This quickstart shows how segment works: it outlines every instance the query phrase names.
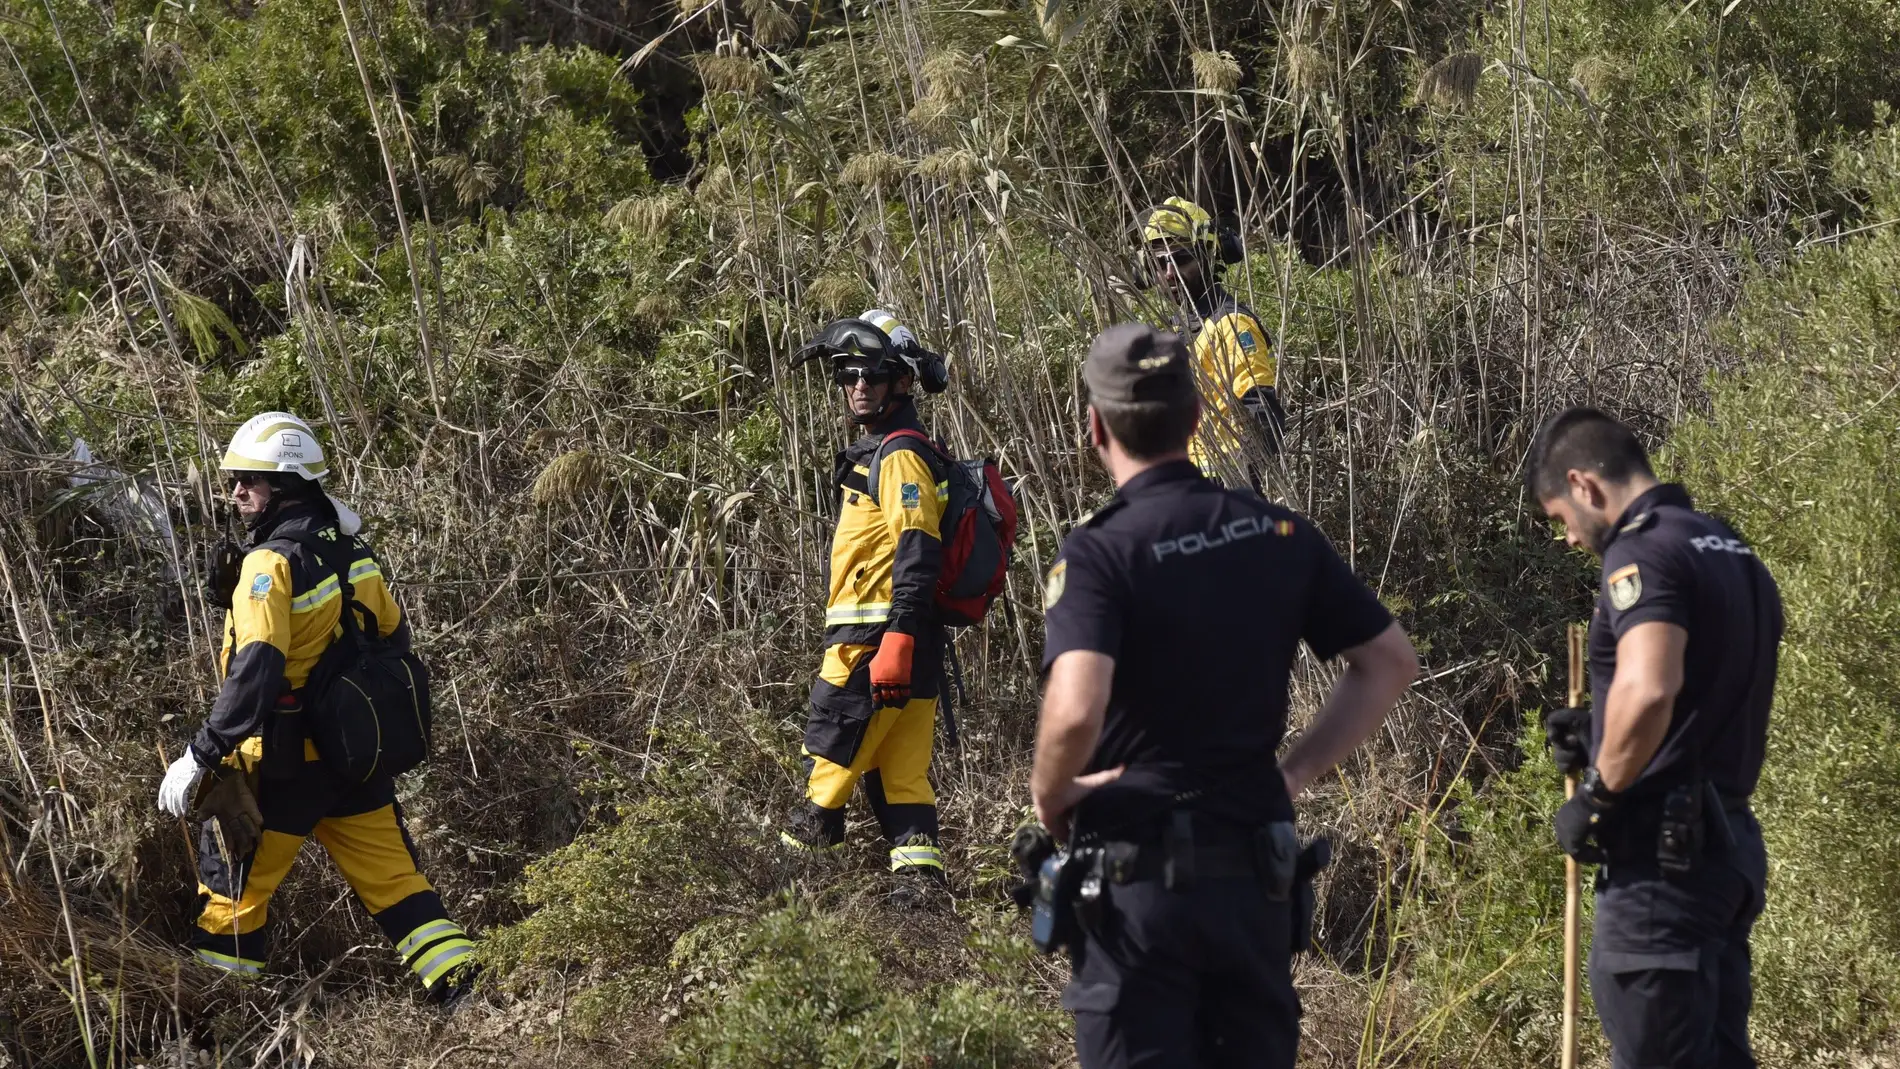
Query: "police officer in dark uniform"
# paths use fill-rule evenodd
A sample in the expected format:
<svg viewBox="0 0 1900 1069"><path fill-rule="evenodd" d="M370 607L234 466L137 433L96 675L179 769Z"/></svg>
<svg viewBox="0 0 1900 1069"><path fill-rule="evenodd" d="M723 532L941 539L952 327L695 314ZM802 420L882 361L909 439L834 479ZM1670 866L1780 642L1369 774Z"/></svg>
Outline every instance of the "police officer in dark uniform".
<svg viewBox="0 0 1900 1069"><path fill-rule="evenodd" d="M1753 1069L1747 1026L1751 997L1749 933L1762 908L1767 863L1760 828L1748 805L1762 766L1784 617L1776 583L1752 550L1726 523L1698 511L1681 485L1659 483L1639 442L1629 429L1598 410L1574 407L1551 418L1539 432L1527 472L1530 491L1550 516L1563 522L1569 544L1585 546L1602 557L1602 581L1590 631L1591 709L1554 712L1545 725L1559 766L1582 777L1578 792L1555 815L1560 846L1580 862L1597 864L1595 924L1589 967L1592 995L1619 1069Z"/></svg>
<svg viewBox="0 0 1900 1069"><path fill-rule="evenodd" d="M1070 533L1047 579L1045 690L1031 784L1037 815L1056 837L1100 857L1098 893L1071 948L1075 970L1063 1004L1075 1014L1082 1069L1136 1066L1288 1067L1295 1061L1300 1007L1290 979L1302 888L1294 873L1293 800L1372 732L1417 673L1416 654L1403 632L1309 521L1250 492L1230 491L1202 475L1186 454L1200 412L1189 355L1180 336L1129 323L1101 334L1085 360L1090 441L1120 488L1112 502ZM1280 762L1275 757L1287 727L1289 674L1302 640L1321 661L1341 657L1346 665L1324 708Z"/></svg>

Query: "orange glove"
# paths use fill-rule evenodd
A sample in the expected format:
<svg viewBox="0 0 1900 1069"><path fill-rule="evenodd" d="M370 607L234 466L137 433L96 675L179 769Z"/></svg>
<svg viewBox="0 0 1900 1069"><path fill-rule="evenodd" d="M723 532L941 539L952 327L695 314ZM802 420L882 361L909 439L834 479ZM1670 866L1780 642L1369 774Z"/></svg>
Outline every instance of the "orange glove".
<svg viewBox="0 0 1900 1069"><path fill-rule="evenodd" d="M877 708L901 707L909 701L911 688L912 664L915 641L913 636L887 630L882 637L879 648L871 663L870 676L873 700Z"/></svg>

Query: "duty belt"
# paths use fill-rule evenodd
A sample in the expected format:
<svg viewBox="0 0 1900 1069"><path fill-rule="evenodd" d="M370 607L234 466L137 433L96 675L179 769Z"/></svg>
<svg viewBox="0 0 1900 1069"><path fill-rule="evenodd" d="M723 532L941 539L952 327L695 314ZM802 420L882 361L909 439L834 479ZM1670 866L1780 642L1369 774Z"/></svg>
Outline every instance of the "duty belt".
<svg viewBox="0 0 1900 1069"><path fill-rule="evenodd" d="M1687 871L1700 855L1725 853L1734 843L1728 817L1748 812L1748 798L1723 794L1707 781L1680 784L1663 794L1624 801L1598 839L1612 865L1656 863L1666 871Z"/></svg>
<svg viewBox="0 0 1900 1069"><path fill-rule="evenodd" d="M1169 878L1169 861L1174 860L1160 841L1144 845L1125 842L1102 843L1105 875L1111 883L1124 884ZM1191 866L1193 880L1252 879L1259 877L1259 868L1252 843L1214 844L1196 843Z"/></svg>
<svg viewBox="0 0 1900 1069"><path fill-rule="evenodd" d="M1159 879L1171 890L1184 890L1201 881L1245 879L1262 881L1270 898L1284 900L1292 883L1299 854L1297 834L1291 821L1249 827L1208 820L1195 821L1192 811L1175 809L1161 838L1144 842L1106 841L1094 844L1101 856L1101 874L1109 883L1124 884Z"/></svg>

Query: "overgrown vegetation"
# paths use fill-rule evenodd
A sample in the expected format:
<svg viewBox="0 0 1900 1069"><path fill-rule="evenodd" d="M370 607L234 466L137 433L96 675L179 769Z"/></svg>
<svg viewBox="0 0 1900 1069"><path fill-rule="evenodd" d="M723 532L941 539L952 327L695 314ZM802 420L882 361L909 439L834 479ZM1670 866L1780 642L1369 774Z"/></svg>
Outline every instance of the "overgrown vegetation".
<svg viewBox="0 0 1900 1069"><path fill-rule="evenodd" d="M1002 901L1007 834L1022 815L1039 643L1038 580L1062 533L1109 489L1077 440L1077 358L1097 326L1166 311L1124 282L1133 212L1182 191L1235 220L1251 253L1231 277L1279 338L1292 437L1269 489L1315 517L1418 637L1429 670L1372 749L1321 791L1304 819L1341 845L1325 888L1321 954L1301 965L1314 1060L1369 1065L1548 1064L1556 1046L1561 868L1544 822L1559 786L1526 725L1562 692L1550 661L1593 578L1519 499L1514 470L1538 417L1587 398L1637 421L1702 501L1732 517L1781 578L1790 621L1770 767L1758 799L1776 866L1758 946L1757 1043L1772 1064L1868 1065L1900 1055L1892 709L1900 604L1894 489L1900 136L1890 124L1900 13L1872 0L1779 5L1606 2L1168 6L1095 0L999 10L744 3L477 7L373 0L118 4L0 0L0 348L10 379L0 418L0 712L8 758L0 775L0 1050L24 1066L118 1063L200 1049L229 1064L1052 1065L1067 1057L1056 964L1031 957ZM425 865L460 915L484 928L497 982L485 1004L446 1023L422 1009L334 872L307 856L278 897L274 977L247 989L212 980L169 951L190 924L189 848L151 804L159 774L211 698L218 617L199 594L200 548L227 521L208 476L234 424L268 406L317 418L340 457L338 492L368 516L442 686L438 757L403 788ZM816 645L830 454L846 434L823 383L787 358L815 325L880 301L950 355L955 385L925 415L963 453L993 455L1022 483L1029 522L1006 610L961 640L964 745L937 764L956 905L940 915L894 911L865 826L844 859L807 866L777 852L774 823L798 795L795 755ZM74 488L77 439L117 473ZM1296 724L1327 680L1309 664L1296 682ZM141 516L139 488L168 506L173 536Z"/></svg>

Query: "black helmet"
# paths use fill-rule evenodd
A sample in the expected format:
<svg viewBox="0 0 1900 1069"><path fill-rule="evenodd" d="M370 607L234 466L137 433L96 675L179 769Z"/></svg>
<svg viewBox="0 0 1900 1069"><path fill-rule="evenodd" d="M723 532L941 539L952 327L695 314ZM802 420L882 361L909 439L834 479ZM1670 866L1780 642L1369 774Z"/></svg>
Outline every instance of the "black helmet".
<svg viewBox="0 0 1900 1069"><path fill-rule="evenodd" d="M797 365L823 356L836 360L859 359L868 360L874 369L900 374L907 371L924 391L932 394L943 392L948 384L948 365L942 356L921 346L913 333L890 313L874 308L860 317L834 321L797 353Z"/></svg>
<svg viewBox="0 0 1900 1069"><path fill-rule="evenodd" d="M888 365L899 360L897 347L883 330L863 319L847 318L833 321L796 353L795 366L819 358L828 358L834 361L860 359L869 361L874 370L886 370Z"/></svg>
<svg viewBox="0 0 1900 1069"><path fill-rule="evenodd" d="M918 345L913 333L888 312L872 308L861 317L835 320L796 353L795 366L822 357L829 358L835 365L848 360L866 360L872 370L897 377L907 374L928 393L939 393L947 387L948 371L943 357ZM862 424L875 424L902 400L902 396L893 392L876 412L855 419Z"/></svg>

